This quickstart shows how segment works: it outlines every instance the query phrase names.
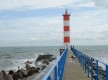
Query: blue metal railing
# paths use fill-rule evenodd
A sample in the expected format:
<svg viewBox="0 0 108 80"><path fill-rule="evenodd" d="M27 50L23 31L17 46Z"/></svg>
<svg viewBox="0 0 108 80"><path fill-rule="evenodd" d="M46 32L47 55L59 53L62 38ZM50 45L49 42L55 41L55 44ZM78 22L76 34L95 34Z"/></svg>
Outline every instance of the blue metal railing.
<svg viewBox="0 0 108 80"><path fill-rule="evenodd" d="M67 52L68 54L68 49L69 48L65 49L61 56L59 58L55 63L44 77L42 80L51 80L51 74L54 70L54 77L53 75L54 79L55 80L62 80L63 76L64 70L66 60Z"/></svg>
<svg viewBox="0 0 108 80"><path fill-rule="evenodd" d="M72 50L74 54L77 58L79 60L80 64L83 69L86 74L87 72L88 77L92 78L90 79L93 80L108 80L108 65L98 60L93 58L93 57L87 55L73 48L70 49ZM105 66L105 70L100 66L99 65L99 64L103 64Z"/></svg>

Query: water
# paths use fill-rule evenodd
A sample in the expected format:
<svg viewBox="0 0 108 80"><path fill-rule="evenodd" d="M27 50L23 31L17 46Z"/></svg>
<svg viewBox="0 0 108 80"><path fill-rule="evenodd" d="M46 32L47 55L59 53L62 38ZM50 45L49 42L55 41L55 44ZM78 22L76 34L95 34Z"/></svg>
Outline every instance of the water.
<svg viewBox="0 0 108 80"><path fill-rule="evenodd" d="M76 46L75 48L84 53L102 62L108 65L108 46ZM100 66L104 67L102 68L105 69L105 65L99 62L99 66Z"/></svg>
<svg viewBox="0 0 108 80"><path fill-rule="evenodd" d="M0 47L0 70L7 70L7 71L11 69L16 70L17 70L19 66L21 68L25 66L25 64L24 63L29 60L35 62L35 61L39 54L54 54L55 56L59 54L59 48L61 47Z"/></svg>
<svg viewBox="0 0 108 80"><path fill-rule="evenodd" d="M59 53L59 48L61 47L54 46L50 47L0 47L0 70L5 70L3 69L8 70L12 69L17 70L19 65L19 67L24 67L24 63L28 60L33 61L35 61L38 55L41 54L53 54L57 56ZM108 64L108 46L75 46L75 48L81 51L82 51L82 52L94 57L95 58L107 64Z"/></svg>

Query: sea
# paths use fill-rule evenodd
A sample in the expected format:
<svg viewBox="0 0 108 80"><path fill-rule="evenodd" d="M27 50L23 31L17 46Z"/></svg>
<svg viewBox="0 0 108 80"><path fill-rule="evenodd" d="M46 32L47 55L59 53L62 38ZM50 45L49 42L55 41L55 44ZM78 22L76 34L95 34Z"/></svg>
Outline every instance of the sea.
<svg viewBox="0 0 108 80"><path fill-rule="evenodd" d="M108 65L108 45L103 45L105 46L101 45L103 46L75 46L75 50L76 49L84 53L85 54L86 54L91 57L97 60L98 60L99 67L100 65L105 71L106 69L106 65ZM104 64L103 65L103 63L104 63Z"/></svg>
<svg viewBox="0 0 108 80"><path fill-rule="evenodd" d="M5 71L12 70L16 70L19 68L17 67L22 68L26 65L24 63L29 60L30 61L35 62L36 58L37 60L38 55L43 54L54 54L52 55L57 56L61 53L59 53L59 49L63 47L59 46L28 46L30 47L26 46L28 47L0 47L0 70L7 70ZM88 55L93 57L94 58L98 59L100 61L105 62L103 63L108 64L108 46L74 46L76 49ZM102 65L101 63L100 65Z"/></svg>
<svg viewBox="0 0 108 80"><path fill-rule="evenodd" d="M11 70L15 70L15 71L19 69L17 68L24 68L25 64L23 64L27 61L31 61L35 63L35 61L39 55L47 54L51 54L55 56L55 57L58 56L59 52L59 48L61 47L55 46L37 46L33 47L35 46L32 46L28 47L0 47L0 70L4 70L8 71Z"/></svg>

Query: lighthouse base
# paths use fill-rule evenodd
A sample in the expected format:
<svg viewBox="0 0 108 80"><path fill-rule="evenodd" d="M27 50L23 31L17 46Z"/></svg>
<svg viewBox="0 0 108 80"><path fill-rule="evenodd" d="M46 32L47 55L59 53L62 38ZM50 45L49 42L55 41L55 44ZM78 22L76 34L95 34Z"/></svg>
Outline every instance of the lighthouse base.
<svg viewBox="0 0 108 80"><path fill-rule="evenodd" d="M64 48L67 49L65 48L71 49L70 43L64 43Z"/></svg>

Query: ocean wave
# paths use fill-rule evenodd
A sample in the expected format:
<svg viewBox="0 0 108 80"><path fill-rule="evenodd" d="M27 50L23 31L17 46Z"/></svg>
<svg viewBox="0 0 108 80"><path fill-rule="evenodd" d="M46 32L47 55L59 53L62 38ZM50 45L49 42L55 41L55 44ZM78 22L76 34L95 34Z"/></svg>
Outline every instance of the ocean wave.
<svg viewBox="0 0 108 80"><path fill-rule="evenodd" d="M11 60L0 60L0 70L4 70L9 68L15 65L13 63Z"/></svg>
<svg viewBox="0 0 108 80"><path fill-rule="evenodd" d="M35 53L33 58L26 58L26 57L22 59L18 58L20 59L16 58L18 59L14 59L4 58L2 61L0 58L0 70L7 70L5 71L11 70L15 70L15 71L19 68L24 68L25 66L25 62L30 61L32 61L34 63L30 66L36 66L34 64L37 57L37 55ZM28 56L29 56L29 55L28 54ZM6 57L6 56L5 55L5 57Z"/></svg>
<svg viewBox="0 0 108 80"><path fill-rule="evenodd" d="M107 57L96 57L97 60L101 61L101 62L99 62L99 66L101 66L104 70L106 69L106 65L108 65L108 58ZM103 63L105 63L104 65ZM100 63L103 62L103 63ZM105 64L107 64L105 65Z"/></svg>
<svg viewBox="0 0 108 80"><path fill-rule="evenodd" d="M35 66L34 65L35 60L37 59L33 58L31 59L26 59L14 60L12 61L14 65L12 68L8 68L8 70L12 69L17 70L19 68L24 68L25 66L25 62L30 61L34 62L33 63L31 66Z"/></svg>

